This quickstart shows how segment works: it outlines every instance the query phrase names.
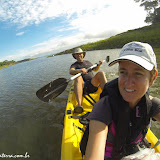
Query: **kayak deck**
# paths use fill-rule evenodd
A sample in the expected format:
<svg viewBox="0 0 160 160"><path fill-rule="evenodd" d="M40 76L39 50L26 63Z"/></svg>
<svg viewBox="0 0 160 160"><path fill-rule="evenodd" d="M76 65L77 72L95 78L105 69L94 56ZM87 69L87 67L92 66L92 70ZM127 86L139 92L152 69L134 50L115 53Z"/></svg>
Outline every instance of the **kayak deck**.
<svg viewBox="0 0 160 160"><path fill-rule="evenodd" d="M154 151L160 153L160 141L158 141L158 139L150 129L148 129L148 131L146 135L146 137L149 143L151 143L151 148L154 148L156 150Z"/></svg>
<svg viewBox="0 0 160 160"><path fill-rule="evenodd" d="M62 139L61 154L61 160L82 160L82 157L80 149L80 143L86 126L80 123L79 119L76 119L77 117L85 114L88 112L92 112L91 111L93 107L90 102L88 102L83 96L83 100L82 105L84 109L84 112L81 114L75 114L73 113L75 105L76 107L77 105L77 103L76 98L74 92L74 87L72 83L69 94L66 109L65 111L64 126ZM98 91L89 95L96 101L100 100L99 99L99 96L101 92L100 86L98 90ZM88 96L86 96L90 101L94 103L92 99ZM72 117L73 115L73 119Z"/></svg>

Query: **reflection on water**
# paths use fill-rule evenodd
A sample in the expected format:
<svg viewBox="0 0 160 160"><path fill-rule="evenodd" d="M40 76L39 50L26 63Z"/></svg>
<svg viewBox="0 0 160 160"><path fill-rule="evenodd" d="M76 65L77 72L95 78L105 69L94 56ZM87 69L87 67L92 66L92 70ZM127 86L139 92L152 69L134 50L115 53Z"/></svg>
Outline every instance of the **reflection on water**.
<svg viewBox="0 0 160 160"><path fill-rule="evenodd" d="M0 138L0 153L11 154L19 154L23 155L27 152L30 156L30 159L37 160L52 160L50 159L58 160L60 159L61 141L63 125L62 125L64 113L68 95L70 84L68 85L66 90L53 101L49 103L45 103L41 101L37 98L35 94L37 90L53 80L61 77L68 78L72 77L68 73L70 65L75 61L71 54L47 58L42 58L22 63L6 68L0 70ZM101 51L95 51L87 52L85 59L89 59L92 63L96 63L100 60L105 59L107 55L110 55L110 61L117 57L119 50L105 50ZM106 62L101 66L101 70L105 71L108 81L116 77L117 77L117 66L109 67ZM160 93L159 89L160 85L159 76L156 82L150 91L152 95L160 98ZM157 122L153 122L152 127L157 136L160 138L160 133L158 133L160 126Z"/></svg>

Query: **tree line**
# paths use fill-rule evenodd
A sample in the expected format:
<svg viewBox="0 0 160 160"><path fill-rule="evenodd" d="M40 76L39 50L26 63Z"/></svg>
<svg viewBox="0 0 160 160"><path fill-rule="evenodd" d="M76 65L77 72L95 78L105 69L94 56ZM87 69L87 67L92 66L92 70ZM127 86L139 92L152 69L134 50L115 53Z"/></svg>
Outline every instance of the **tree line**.
<svg viewBox="0 0 160 160"><path fill-rule="evenodd" d="M2 62L0 62L0 66L8 65L12 65L18 63L16 61L12 60L10 61L6 60Z"/></svg>
<svg viewBox="0 0 160 160"><path fill-rule="evenodd" d="M142 3L139 5L145 8L144 9L147 11L147 16L145 20L146 23L157 24L155 23L160 23L160 0L135 0L133 1L138 2Z"/></svg>

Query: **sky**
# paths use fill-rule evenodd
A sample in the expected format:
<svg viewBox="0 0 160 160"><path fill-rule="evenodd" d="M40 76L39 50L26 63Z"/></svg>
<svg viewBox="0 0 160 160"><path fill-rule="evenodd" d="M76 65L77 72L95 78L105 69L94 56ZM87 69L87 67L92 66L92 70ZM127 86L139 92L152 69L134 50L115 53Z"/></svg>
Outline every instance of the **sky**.
<svg viewBox="0 0 160 160"><path fill-rule="evenodd" d="M139 28L147 25L144 21L146 17L146 12L143 7L140 7L138 2L136 4L134 0L0 0L0 62L7 60L14 60L16 61L28 58L33 58L45 56L58 53L67 49L70 49L79 45L100 40L105 39L128 30Z"/></svg>

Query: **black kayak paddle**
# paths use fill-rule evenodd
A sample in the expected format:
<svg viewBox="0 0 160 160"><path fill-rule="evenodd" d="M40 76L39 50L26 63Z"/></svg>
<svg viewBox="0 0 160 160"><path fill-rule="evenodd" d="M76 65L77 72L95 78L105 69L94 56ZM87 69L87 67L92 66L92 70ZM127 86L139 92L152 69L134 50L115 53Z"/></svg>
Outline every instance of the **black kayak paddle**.
<svg viewBox="0 0 160 160"><path fill-rule="evenodd" d="M69 79L63 78L59 78L53 81L52 81L43 87L39 89L36 93L37 97L41 100L45 102L48 102L55 98L63 92L66 88L69 82L75 79L80 76L81 76L82 73L79 73L73 76ZM88 68L87 71L91 69L91 70L98 66L98 64L94 64L94 65ZM109 55L108 57L107 55L106 60L103 60L103 62L109 62Z"/></svg>

